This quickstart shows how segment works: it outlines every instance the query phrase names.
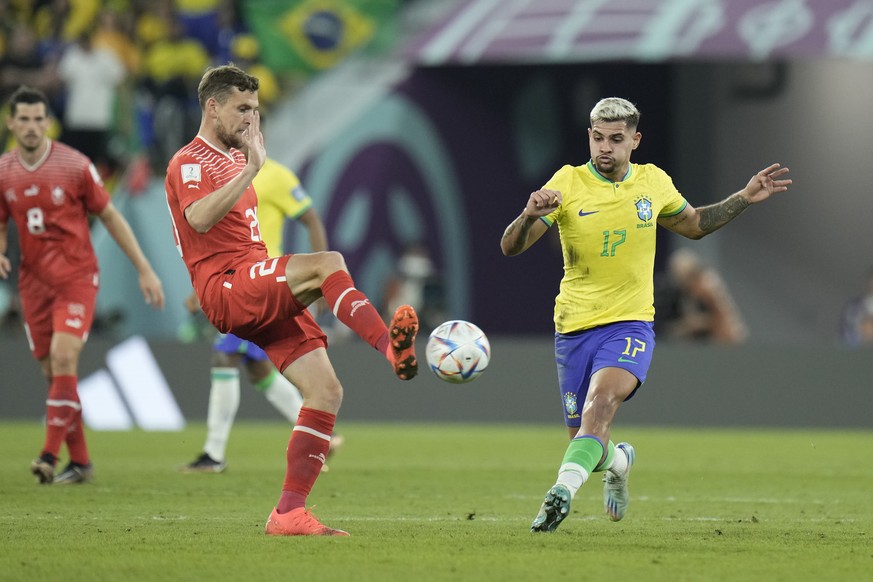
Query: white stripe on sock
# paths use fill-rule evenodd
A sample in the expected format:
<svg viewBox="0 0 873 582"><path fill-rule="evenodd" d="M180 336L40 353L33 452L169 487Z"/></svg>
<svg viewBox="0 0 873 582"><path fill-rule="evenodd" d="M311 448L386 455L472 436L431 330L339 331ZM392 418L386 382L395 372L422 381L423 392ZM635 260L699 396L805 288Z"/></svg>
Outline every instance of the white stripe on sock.
<svg viewBox="0 0 873 582"><path fill-rule="evenodd" d="M338 317L338 313L339 307L343 299L347 294L356 289L355 287L349 287L341 294L337 300L333 309L333 316Z"/></svg>
<svg viewBox="0 0 873 582"><path fill-rule="evenodd" d="M327 435L309 427L297 425L293 429L293 431L299 431L307 433L327 441L331 441L331 436Z"/></svg>
<svg viewBox="0 0 873 582"><path fill-rule="evenodd" d="M75 410L81 410L81 404L74 401L68 400L63 400L47 399L46 404L49 406L62 407L64 406L73 408Z"/></svg>

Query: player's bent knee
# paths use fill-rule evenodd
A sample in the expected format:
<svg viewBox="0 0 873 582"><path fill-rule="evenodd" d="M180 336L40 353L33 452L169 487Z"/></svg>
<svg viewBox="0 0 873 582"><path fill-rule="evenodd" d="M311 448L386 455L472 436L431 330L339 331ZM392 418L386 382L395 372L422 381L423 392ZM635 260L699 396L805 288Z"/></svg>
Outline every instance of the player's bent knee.
<svg viewBox="0 0 873 582"><path fill-rule="evenodd" d="M334 251L327 251L320 253L320 270L325 278L334 272L342 270L347 271L347 267L343 256L341 253Z"/></svg>
<svg viewBox="0 0 873 582"><path fill-rule="evenodd" d="M330 411L335 414L339 411L343 398L343 388L338 382L334 384L326 384L312 388L306 398L308 406L319 409Z"/></svg>

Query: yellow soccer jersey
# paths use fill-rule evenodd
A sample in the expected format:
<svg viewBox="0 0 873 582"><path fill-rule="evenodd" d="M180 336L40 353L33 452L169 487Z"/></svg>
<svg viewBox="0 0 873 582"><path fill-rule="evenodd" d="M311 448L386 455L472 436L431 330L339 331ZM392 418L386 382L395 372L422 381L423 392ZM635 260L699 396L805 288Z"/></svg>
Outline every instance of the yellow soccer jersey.
<svg viewBox="0 0 873 582"><path fill-rule="evenodd" d="M590 161L586 166L563 166L543 187L562 192L562 203L555 211L541 219L550 227L556 223L559 229L564 262L564 273L556 301L554 319L557 332L566 333L620 321L636 320L652 321L654 317L653 296L653 282L657 218L679 214L688 203L676 189L668 175L656 166L631 164L625 180L614 183L600 175Z"/></svg>
<svg viewBox="0 0 873 582"><path fill-rule="evenodd" d="M282 256L283 252L283 229L286 218L297 219L312 207L312 201L301 185L298 177L291 171L277 162L268 158L253 181L258 200L258 219L261 236L266 246L270 257Z"/></svg>

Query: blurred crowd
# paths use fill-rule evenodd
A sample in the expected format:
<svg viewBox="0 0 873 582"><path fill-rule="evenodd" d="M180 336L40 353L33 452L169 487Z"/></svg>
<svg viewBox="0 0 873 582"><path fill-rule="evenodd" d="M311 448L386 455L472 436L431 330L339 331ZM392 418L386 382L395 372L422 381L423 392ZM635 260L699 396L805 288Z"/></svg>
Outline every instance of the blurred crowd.
<svg viewBox="0 0 873 582"><path fill-rule="evenodd" d="M259 43L247 28L237 0L0 0L0 101L4 107L8 97L21 83L41 89L50 97L57 122L51 135L81 150L93 160L112 191L118 180L126 180L125 186L132 191L145 187L151 172L162 173L171 155L196 132L200 114L195 88L206 66L232 61L261 79L260 100L266 109L279 97L279 81L274 73L259 61ZM9 135L2 135L4 149L10 147Z"/></svg>
<svg viewBox="0 0 873 582"><path fill-rule="evenodd" d="M263 110L276 102L280 93L278 76L260 61L260 44L245 24L240 1L228 0L0 0L0 117L0 153L14 146L6 126L9 95L23 84L43 90L51 99L54 122L48 136L75 147L93 160L111 193L121 186L133 195L145 190L153 176L162 178L169 158L197 132L200 116L196 87L207 65L233 62L260 78L260 99ZM0 332L19 332L20 326L16 267L10 280L0 281ZM92 330L96 335L118 323L119 313L99 314ZM10 257L17 263L17 233L10 229Z"/></svg>
<svg viewBox="0 0 873 582"><path fill-rule="evenodd" d="M873 268L867 273L862 290L855 296L850 298L844 305L841 313L840 326L840 337L843 344L852 348L873 347Z"/></svg>

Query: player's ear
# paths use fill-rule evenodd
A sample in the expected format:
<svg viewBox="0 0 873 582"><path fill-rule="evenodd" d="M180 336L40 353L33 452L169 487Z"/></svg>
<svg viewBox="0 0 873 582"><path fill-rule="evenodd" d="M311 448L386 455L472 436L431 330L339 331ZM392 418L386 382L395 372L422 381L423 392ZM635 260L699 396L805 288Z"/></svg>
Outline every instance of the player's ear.
<svg viewBox="0 0 873 582"><path fill-rule="evenodd" d="M633 150L637 149L640 143L642 136L643 135L639 132L635 132L634 136L633 137Z"/></svg>

